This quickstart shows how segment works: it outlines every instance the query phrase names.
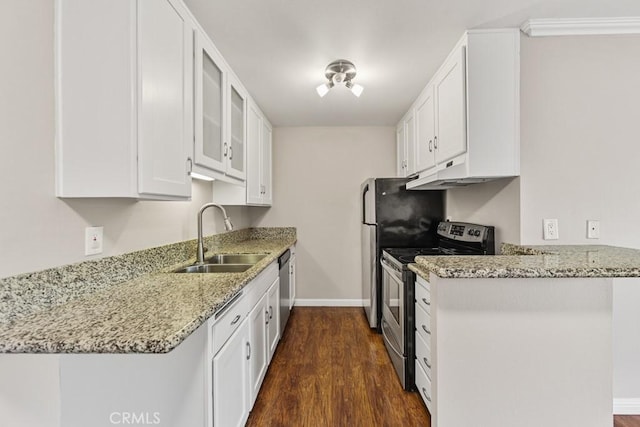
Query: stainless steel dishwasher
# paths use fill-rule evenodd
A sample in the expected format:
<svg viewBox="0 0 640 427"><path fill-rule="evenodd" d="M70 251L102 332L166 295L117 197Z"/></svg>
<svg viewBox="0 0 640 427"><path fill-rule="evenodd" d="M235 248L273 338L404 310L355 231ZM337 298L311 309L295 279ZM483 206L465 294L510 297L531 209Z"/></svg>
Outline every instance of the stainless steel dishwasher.
<svg viewBox="0 0 640 427"><path fill-rule="evenodd" d="M289 317L290 311L290 268L289 270L290 262L290 251L288 248L285 253L279 257L278 261L279 265L280 307L280 337L284 333L285 327Z"/></svg>

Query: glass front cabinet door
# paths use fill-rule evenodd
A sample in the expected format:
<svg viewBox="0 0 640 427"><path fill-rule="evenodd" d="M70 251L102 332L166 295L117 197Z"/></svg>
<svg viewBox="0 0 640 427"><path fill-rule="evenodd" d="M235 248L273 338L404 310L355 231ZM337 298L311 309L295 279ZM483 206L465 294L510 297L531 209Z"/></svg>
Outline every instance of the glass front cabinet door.
<svg viewBox="0 0 640 427"><path fill-rule="evenodd" d="M246 116L247 95L245 90L228 68L222 57L213 44L206 36L196 32L195 51L195 118L194 171L214 178L229 177L235 180L244 181L246 176L245 164Z"/></svg>
<svg viewBox="0 0 640 427"><path fill-rule="evenodd" d="M246 92L240 83L233 75L229 75L228 81L229 107L229 139L228 162L226 172L230 176L244 181L246 176L246 159L246 125L247 97Z"/></svg>

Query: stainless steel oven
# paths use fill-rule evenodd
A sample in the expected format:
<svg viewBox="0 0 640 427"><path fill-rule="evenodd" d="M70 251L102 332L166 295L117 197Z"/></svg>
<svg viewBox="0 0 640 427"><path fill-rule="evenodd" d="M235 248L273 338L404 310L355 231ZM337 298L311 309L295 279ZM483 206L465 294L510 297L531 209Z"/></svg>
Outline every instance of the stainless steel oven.
<svg viewBox="0 0 640 427"><path fill-rule="evenodd" d="M387 248L383 250L380 265L382 273L381 283L382 307L381 329L388 353L402 385L405 390L414 389L415 370L415 274L408 269L408 264L415 262L415 256L444 255L491 255L495 253L494 234L494 227L458 222L440 222L437 229L438 241L437 246L417 248Z"/></svg>
<svg viewBox="0 0 640 427"><path fill-rule="evenodd" d="M382 288L383 292L381 328L385 344L395 369L398 374L404 389L407 385L405 382L408 367L406 361L407 355L405 349L405 344L406 312L407 306L404 301L406 297L406 290L404 285L402 265L398 266L397 262L384 251L381 259L382 275Z"/></svg>

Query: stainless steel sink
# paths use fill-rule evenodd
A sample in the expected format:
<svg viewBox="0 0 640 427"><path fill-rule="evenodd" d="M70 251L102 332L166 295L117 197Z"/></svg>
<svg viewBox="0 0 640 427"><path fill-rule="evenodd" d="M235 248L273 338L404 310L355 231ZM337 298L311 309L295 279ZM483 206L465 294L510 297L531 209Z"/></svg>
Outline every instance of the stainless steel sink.
<svg viewBox="0 0 640 427"><path fill-rule="evenodd" d="M253 266L253 264L204 264L200 265L193 265L173 271L176 273L238 273L243 272L247 270Z"/></svg>
<svg viewBox="0 0 640 427"><path fill-rule="evenodd" d="M206 259L205 262L212 264L250 264L252 265L258 262L267 256L267 254L219 254Z"/></svg>
<svg viewBox="0 0 640 427"><path fill-rule="evenodd" d="M238 273L246 271L262 259L268 255L266 254L218 254L220 255L215 255L205 260L206 264L196 264L173 271L176 273Z"/></svg>

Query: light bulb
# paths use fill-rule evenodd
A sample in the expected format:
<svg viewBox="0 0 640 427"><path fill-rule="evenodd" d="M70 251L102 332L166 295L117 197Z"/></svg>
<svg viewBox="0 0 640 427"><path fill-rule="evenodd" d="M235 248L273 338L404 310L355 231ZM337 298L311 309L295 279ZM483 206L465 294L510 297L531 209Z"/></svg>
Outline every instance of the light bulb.
<svg viewBox="0 0 640 427"><path fill-rule="evenodd" d="M328 84L324 83L320 85L315 89L320 97L324 97L329 91L330 88L329 88Z"/></svg>
<svg viewBox="0 0 640 427"><path fill-rule="evenodd" d="M350 88L351 92L357 97L360 97L361 93L362 94L364 87L358 84L353 84Z"/></svg>

